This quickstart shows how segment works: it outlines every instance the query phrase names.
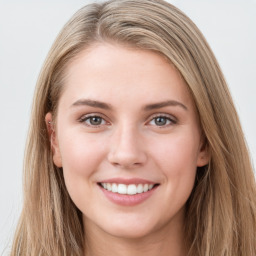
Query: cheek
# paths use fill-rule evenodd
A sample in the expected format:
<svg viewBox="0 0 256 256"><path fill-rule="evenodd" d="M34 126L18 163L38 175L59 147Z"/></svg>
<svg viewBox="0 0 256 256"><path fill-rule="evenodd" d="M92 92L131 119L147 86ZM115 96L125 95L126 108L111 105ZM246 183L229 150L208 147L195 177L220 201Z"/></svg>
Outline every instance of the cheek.
<svg viewBox="0 0 256 256"><path fill-rule="evenodd" d="M64 171L72 173L76 175L87 176L94 172L96 167L100 163L103 156L103 152L104 150L102 146L102 141L94 138L94 136L88 136L78 135L74 132L69 135L68 133L63 134L62 138L60 140L60 152Z"/></svg>
<svg viewBox="0 0 256 256"><path fill-rule="evenodd" d="M170 138L161 143L158 143L152 153L157 164L157 166L161 171L164 177L166 186L166 200L173 204L177 204L177 208L180 208L187 200L190 195L193 188L197 169L198 142L194 138L190 136L186 137L182 136L173 136L173 138Z"/></svg>
<svg viewBox="0 0 256 256"><path fill-rule="evenodd" d="M71 198L78 207L83 204L80 202L88 199L82 195L89 194L94 185L94 180L93 178L99 167L104 158L104 150L102 146L102 141L100 143L91 136L86 136L88 137L75 135L77 133L72 133L70 134L66 133L62 135L65 137L60 137L60 150L62 161L63 173L66 186Z"/></svg>
<svg viewBox="0 0 256 256"><path fill-rule="evenodd" d="M183 136L175 135L157 143L155 142L154 150L151 154L155 157L156 161L163 171L168 175L178 176L183 175L189 174L195 171L197 167L197 160L199 152L198 150L199 146L199 141L192 136Z"/></svg>

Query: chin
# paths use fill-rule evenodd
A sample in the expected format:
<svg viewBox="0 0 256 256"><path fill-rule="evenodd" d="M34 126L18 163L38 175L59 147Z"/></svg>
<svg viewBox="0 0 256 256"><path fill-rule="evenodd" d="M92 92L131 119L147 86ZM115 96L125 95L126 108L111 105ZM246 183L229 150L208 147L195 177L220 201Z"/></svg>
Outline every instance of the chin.
<svg viewBox="0 0 256 256"><path fill-rule="evenodd" d="M120 220L110 222L110 225L108 225L104 227L102 227L107 233L113 236L126 239L139 239L147 236L152 233L159 228L157 224L153 225L154 221L149 219L148 218L145 222L145 216L143 219L139 218L135 219L137 218L120 218Z"/></svg>
<svg viewBox="0 0 256 256"><path fill-rule="evenodd" d="M141 239L148 236L151 232L152 230L146 228L140 227L125 228L118 227L118 228L110 230L109 231L108 233L113 236L116 237L123 239Z"/></svg>

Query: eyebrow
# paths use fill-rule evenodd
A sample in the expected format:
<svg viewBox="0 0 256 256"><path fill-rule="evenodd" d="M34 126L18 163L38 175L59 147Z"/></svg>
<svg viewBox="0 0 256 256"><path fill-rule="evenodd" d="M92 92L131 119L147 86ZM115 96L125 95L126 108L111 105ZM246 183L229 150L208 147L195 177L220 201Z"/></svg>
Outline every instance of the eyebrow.
<svg viewBox="0 0 256 256"><path fill-rule="evenodd" d="M146 111L157 109L169 106L177 106L181 107L185 110L189 110L188 109L185 105L178 101L172 100L167 100L167 101L151 104L145 106L144 109Z"/></svg>
<svg viewBox="0 0 256 256"><path fill-rule="evenodd" d="M79 99L71 105L71 107L76 106L87 106L99 108L108 110L112 110L113 108L111 105L103 102L89 99ZM145 105L143 108L144 111L148 111L165 107L170 106L177 106L181 107L185 110L189 110L188 109L185 105L178 101L172 100L169 100L161 102Z"/></svg>
<svg viewBox="0 0 256 256"><path fill-rule="evenodd" d="M80 99L78 100L71 105L72 106L88 106L110 110L112 109L112 106L106 103L94 100L86 99Z"/></svg>

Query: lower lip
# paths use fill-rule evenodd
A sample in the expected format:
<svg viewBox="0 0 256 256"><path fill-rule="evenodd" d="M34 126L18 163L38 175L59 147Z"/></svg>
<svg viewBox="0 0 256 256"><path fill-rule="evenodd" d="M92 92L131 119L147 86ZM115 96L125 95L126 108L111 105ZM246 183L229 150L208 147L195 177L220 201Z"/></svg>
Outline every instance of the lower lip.
<svg viewBox="0 0 256 256"><path fill-rule="evenodd" d="M102 191L107 198L112 202L119 205L126 206L132 206L140 204L146 200L154 193L158 186L153 187L152 189L146 192L141 193L133 195L125 195L117 193L114 193L105 189L100 186L99 186Z"/></svg>

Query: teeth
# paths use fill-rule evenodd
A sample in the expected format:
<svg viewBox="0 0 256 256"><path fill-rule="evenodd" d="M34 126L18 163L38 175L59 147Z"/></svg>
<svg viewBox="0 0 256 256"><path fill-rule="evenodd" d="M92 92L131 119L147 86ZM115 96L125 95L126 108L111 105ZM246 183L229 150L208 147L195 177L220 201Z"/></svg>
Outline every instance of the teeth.
<svg viewBox="0 0 256 256"><path fill-rule="evenodd" d="M118 192L118 188L117 184L113 183L115 184L112 184L112 192L117 193Z"/></svg>
<svg viewBox="0 0 256 256"><path fill-rule="evenodd" d="M136 186L137 185L132 184L130 185L128 185L127 190L127 194L132 195L136 194L136 189L137 191Z"/></svg>
<svg viewBox="0 0 256 256"><path fill-rule="evenodd" d="M107 190L112 191L112 187L110 183L108 183L107 186Z"/></svg>
<svg viewBox="0 0 256 256"><path fill-rule="evenodd" d="M123 184L119 184L117 190L118 190L117 193L122 194L127 194L127 186ZM111 186L111 185L109 182L108 184Z"/></svg>
<svg viewBox="0 0 256 256"><path fill-rule="evenodd" d="M143 191L143 185L141 184L139 184L136 189L137 194L138 193L142 193Z"/></svg>
<svg viewBox="0 0 256 256"><path fill-rule="evenodd" d="M148 184L144 184L143 191L146 192L147 192L149 188Z"/></svg>
<svg viewBox="0 0 256 256"><path fill-rule="evenodd" d="M154 185L152 184L130 184L128 185L124 184L108 183L101 183L101 186L105 189L114 193L116 193L130 195L140 194L141 193L146 192L152 189Z"/></svg>

